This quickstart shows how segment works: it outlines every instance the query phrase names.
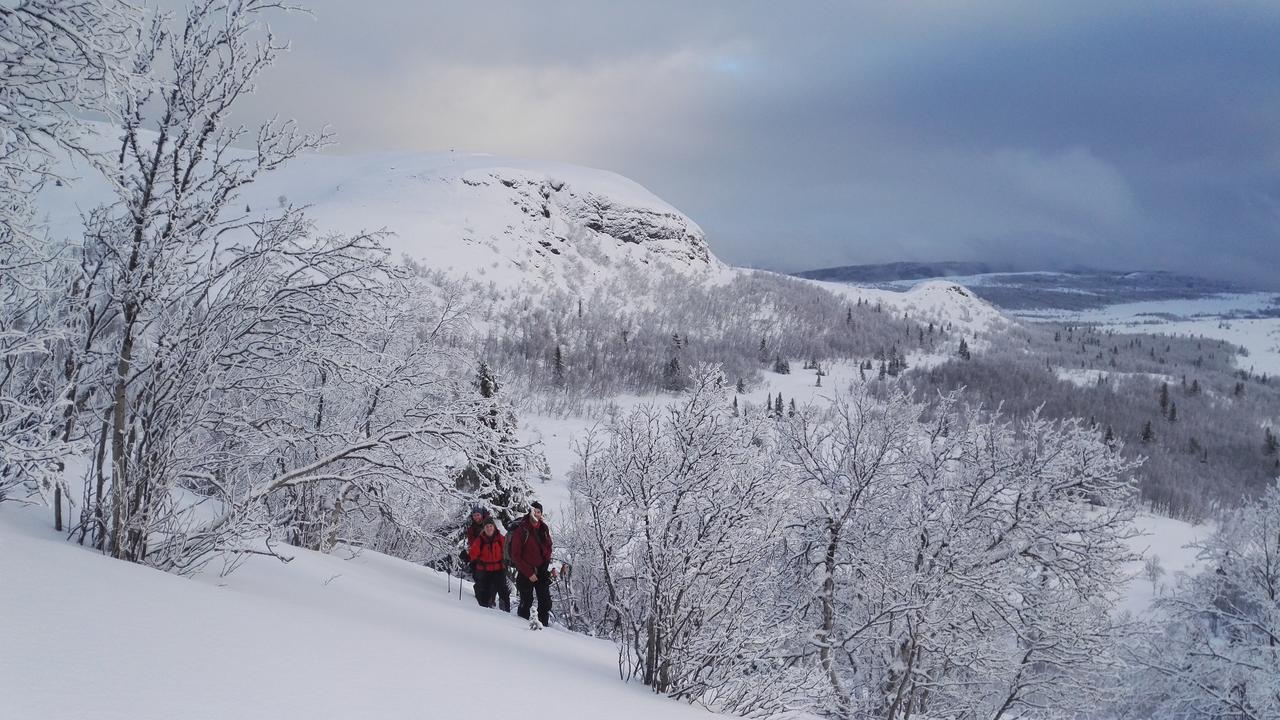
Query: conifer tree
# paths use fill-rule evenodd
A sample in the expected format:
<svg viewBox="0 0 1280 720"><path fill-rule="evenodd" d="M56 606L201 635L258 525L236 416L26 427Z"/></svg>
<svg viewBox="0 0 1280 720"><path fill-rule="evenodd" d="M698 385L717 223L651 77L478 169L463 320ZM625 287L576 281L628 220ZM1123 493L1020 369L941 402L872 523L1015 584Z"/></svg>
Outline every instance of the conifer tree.
<svg viewBox="0 0 1280 720"><path fill-rule="evenodd" d="M673 355L666 365L664 372L664 384L667 390L678 391L683 388L684 378L683 370L678 355Z"/></svg>
<svg viewBox="0 0 1280 720"><path fill-rule="evenodd" d="M1152 427L1151 422L1148 420L1144 425L1141 435L1141 442L1145 444L1149 444L1154 441L1155 437Z"/></svg>
<svg viewBox="0 0 1280 720"><path fill-rule="evenodd" d="M494 397L499 390L499 386L487 362L481 360L478 367L476 386L482 397L488 399Z"/></svg>
<svg viewBox="0 0 1280 720"><path fill-rule="evenodd" d="M553 366L553 381L556 387L564 387L566 380L566 368L561 345L557 344L554 351Z"/></svg>

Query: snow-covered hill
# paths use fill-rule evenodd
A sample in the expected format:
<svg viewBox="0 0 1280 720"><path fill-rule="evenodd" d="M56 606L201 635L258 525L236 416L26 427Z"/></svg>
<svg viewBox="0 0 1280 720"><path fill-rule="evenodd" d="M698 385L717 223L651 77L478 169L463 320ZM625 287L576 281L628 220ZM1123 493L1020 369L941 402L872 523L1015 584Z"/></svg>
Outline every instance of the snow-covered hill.
<svg viewBox="0 0 1280 720"><path fill-rule="evenodd" d="M350 560L287 547L290 564L258 556L230 576L218 578L216 566L193 581L109 558L67 542L49 528L46 512L2 503L0 507L0 717L16 720L45 717L144 720L446 718L517 714L523 718L710 718L711 714L650 694L642 685L619 683L616 666L617 652L612 643L554 629L532 633L520 619L477 607L467 585L460 601L456 580L450 589L443 576L410 563L369 552Z"/></svg>
<svg viewBox="0 0 1280 720"><path fill-rule="evenodd" d="M690 275L717 275L726 269L711 253L704 231L684 214L633 181L610 172L566 164L487 155L446 153L305 154L247 187L241 200L253 216L285 205L304 206L320 231L344 234L375 230L389 230L388 246L433 268L493 283L504 290L539 280L559 285L590 280L621 267L665 266ZM40 201L45 220L55 233L78 234L81 213L111 198L106 185L81 163L73 163L63 173L78 179L45 188ZM107 125L94 125L102 149L110 148L115 129Z"/></svg>
<svg viewBox="0 0 1280 720"><path fill-rule="evenodd" d="M993 305L975 295L962 285L944 280L929 280L918 283L904 291L864 287L836 282L810 280L838 295L874 304L881 303L918 321L948 325L970 336L1002 331L1013 323Z"/></svg>

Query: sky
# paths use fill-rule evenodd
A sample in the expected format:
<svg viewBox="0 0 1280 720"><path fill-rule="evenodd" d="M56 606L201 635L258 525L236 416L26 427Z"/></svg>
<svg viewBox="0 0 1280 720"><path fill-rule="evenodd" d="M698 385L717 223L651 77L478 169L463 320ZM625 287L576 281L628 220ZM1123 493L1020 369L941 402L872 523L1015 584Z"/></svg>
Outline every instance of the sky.
<svg viewBox="0 0 1280 720"><path fill-rule="evenodd" d="M980 260L1033 268L1165 269L1280 289L1280 2L779 2L725 1L620 3L500 0L465 2L303 0L312 14L276 18L271 29L293 46L265 75L241 115L294 117L305 126L331 124L341 144L330 152L450 149L565 161L618 172L644 185L700 223L717 255L730 263L790 271L839 265L903 261Z"/></svg>

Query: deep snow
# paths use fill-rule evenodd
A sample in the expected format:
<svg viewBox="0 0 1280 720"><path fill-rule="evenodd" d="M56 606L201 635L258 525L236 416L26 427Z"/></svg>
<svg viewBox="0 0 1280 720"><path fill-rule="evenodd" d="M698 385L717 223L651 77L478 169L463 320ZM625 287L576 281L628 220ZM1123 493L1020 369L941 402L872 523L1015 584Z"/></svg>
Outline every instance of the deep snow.
<svg viewBox="0 0 1280 720"><path fill-rule="evenodd" d="M51 529L44 509L0 503L0 716L6 720L65 718L105 720L357 719L459 718L514 715L531 720L544 718L607 717L617 719L711 717L710 713L650 694L643 686L619 681L613 644L555 628L534 634L520 619L477 607L468 585L459 601L456 580L450 593L444 575L373 552L350 559L287 548L291 563L256 556L227 578L212 571L190 580L108 558L67 542Z"/></svg>

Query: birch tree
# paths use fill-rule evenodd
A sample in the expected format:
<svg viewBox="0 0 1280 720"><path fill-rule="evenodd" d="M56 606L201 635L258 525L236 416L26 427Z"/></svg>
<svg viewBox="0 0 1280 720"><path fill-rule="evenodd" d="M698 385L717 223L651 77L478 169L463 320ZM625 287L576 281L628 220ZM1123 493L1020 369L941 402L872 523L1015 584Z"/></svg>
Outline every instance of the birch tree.
<svg viewBox="0 0 1280 720"><path fill-rule="evenodd" d="M95 159L92 147L83 141L84 125L78 113L108 110L108 98L132 80L132 44L140 24L140 12L128 3L111 0L22 0L0 6L0 308L0 486L0 498L39 492L54 504L56 524L61 530L64 485L61 481L62 459L75 448L70 420L74 412L67 382L75 367L61 364L75 330L69 324L67 301L76 294L66 281L77 273L75 260L62 238L49 238L36 221L34 200L47 183L61 182L68 158Z"/></svg>
<svg viewBox="0 0 1280 720"><path fill-rule="evenodd" d="M669 407L643 406L609 424L602 441L588 441L573 481L575 512L590 519L609 599L609 619L619 629L621 671L664 694L742 710L763 704L770 674L742 671L770 654L782 637L769 621L781 551L780 514L770 510L778 495L776 466L764 426L731 415L731 393L718 368L704 365L691 372L690 391Z"/></svg>

